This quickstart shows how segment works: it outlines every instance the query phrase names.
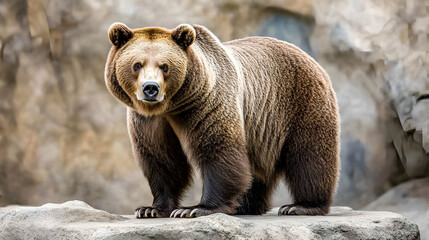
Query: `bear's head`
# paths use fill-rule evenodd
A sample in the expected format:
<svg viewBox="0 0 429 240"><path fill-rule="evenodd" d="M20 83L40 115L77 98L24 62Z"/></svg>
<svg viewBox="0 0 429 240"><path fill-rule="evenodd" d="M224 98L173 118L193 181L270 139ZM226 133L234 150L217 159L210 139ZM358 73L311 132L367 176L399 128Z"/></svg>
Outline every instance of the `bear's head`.
<svg viewBox="0 0 429 240"><path fill-rule="evenodd" d="M196 35L195 30L192 26L185 24L180 25L172 30L161 28L147 28L132 30L122 23L114 23L109 29L108 34L112 45L106 65L106 84L110 92L118 99L141 114L148 116L162 114L168 107L169 102L175 94L181 87L186 77L188 66L187 48L194 42Z"/></svg>

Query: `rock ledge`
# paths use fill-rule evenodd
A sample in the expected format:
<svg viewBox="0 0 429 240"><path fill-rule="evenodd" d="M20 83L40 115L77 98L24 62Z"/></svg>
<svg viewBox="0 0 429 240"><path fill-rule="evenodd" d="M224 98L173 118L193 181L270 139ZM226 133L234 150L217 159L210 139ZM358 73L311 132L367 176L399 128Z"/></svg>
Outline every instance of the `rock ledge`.
<svg viewBox="0 0 429 240"><path fill-rule="evenodd" d="M347 207L332 207L329 216L276 216L274 210L263 216L230 216L223 214L218 214L192 219L137 219L129 215L117 215L98 210L81 201L70 201L62 204L46 204L38 207L18 206L11 206L0 208L0 239L178 239L182 238L191 239L291 239L295 240L306 239L420 239L418 226L398 214L389 212L363 211L355 211Z"/></svg>

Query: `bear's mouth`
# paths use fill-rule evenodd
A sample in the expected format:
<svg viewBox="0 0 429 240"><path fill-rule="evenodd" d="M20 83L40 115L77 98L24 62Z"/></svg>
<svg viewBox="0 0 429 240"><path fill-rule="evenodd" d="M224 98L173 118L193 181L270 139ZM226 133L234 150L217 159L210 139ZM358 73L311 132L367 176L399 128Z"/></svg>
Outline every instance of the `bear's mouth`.
<svg viewBox="0 0 429 240"><path fill-rule="evenodd" d="M166 107L166 101L164 97L160 97L162 98L160 100L156 99L147 99L143 98L138 100L135 105L135 109L141 114L145 115L146 116L150 116L157 115L163 113Z"/></svg>
<svg viewBox="0 0 429 240"><path fill-rule="evenodd" d="M151 98L144 98L139 101L141 101L145 103L155 104L156 103L163 103L165 100L164 95L161 99Z"/></svg>
<svg viewBox="0 0 429 240"><path fill-rule="evenodd" d="M159 101L158 100L154 99L143 99L144 102L154 103Z"/></svg>

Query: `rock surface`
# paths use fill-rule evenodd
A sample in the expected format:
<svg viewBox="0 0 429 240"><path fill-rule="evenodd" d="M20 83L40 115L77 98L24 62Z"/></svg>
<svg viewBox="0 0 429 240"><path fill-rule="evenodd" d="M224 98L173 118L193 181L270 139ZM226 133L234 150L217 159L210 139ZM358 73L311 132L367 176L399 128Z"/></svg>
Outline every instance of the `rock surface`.
<svg viewBox="0 0 429 240"><path fill-rule="evenodd" d="M429 239L429 178L424 178L411 181L401 184L391 189L376 200L363 209L365 210L390 211L398 213L418 224L421 233L422 239Z"/></svg>
<svg viewBox="0 0 429 240"><path fill-rule="evenodd" d="M292 239L296 240L307 239L419 239L419 231L417 225L398 214L389 212L354 211L347 207L332 207L329 216L275 216L276 211L272 211L264 216L240 216L236 217L223 214L218 214L192 219L135 219L134 216L116 215L95 209L82 201L70 201L62 204L46 204L39 207L17 206L11 206L0 208L0 239L183 239Z"/></svg>

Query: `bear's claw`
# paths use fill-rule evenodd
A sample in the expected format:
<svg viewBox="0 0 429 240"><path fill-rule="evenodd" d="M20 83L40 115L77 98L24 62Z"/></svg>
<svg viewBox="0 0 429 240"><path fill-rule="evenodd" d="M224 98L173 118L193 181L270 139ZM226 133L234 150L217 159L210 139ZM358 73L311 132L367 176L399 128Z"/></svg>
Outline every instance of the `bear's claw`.
<svg viewBox="0 0 429 240"><path fill-rule="evenodd" d="M171 218L179 218L177 217L184 218L191 218L196 217L195 212L195 211L191 209L175 209L170 215Z"/></svg>
<svg viewBox="0 0 429 240"><path fill-rule="evenodd" d="M175 209L170 215L171 218L193 218L198 216L197 213L197 208L193 209L189 208L183 208L179 209Z"/></svg>
<svg viewBox="0 0 429 240"><path fill-rule="evenodd" d="M289 211L291 207L292 209L293 204L289 204L291 205L283 205L283 206L279 208L278 213L279 216L284 215L289 215Z"/></svg>
<svg viewBox="0 0 429 240"><path fill-rule="evenodd" d="M283 205L283 206L279 208L278 214L279 216L284 215L326 215L327 213L323 208L317 207L306 207L296 204L290 204L288 205Z"/></svg>
<svg viewBox="0 0 429 240"><path fill-rule="evenodd" d="M187 208L184 208L176 209L170 214L170 218L194 218L196 217L208 215L216 212L216 211L205 209L201 207L191 207Z"/></svg>
<svg viewBox="0 0 429 240"><path fill-rule="evenodd" d="M136 218L150 218L161 217L158 209L151 207L140 207L135 210L135 214Z"/></svg>

